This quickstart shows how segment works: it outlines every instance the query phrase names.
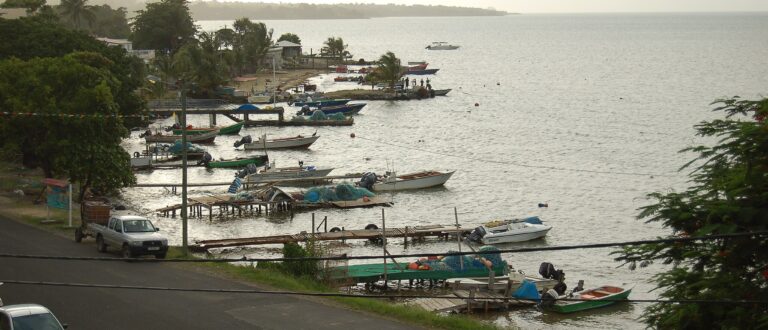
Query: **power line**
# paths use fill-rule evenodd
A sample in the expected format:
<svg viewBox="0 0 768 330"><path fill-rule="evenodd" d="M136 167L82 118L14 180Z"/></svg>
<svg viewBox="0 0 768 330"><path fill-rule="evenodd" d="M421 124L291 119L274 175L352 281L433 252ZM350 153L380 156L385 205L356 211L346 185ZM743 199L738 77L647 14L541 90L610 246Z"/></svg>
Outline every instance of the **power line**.
<svg viewBox="0 0 768 330"><path fill-rule="evenodd" d="M447 157L459 158L461 159L489 163L508 165L526 168L545 169L572 172L578 172L598 174L612 174L619 175L642 176L674 177L674 175L668 174L646 173L638 172L605 171L584 169L579 169L540 165L532 165L508 161L495 160L469 157L463 155L459 155L439 152L421 148L397 144L389 142L383 142L378 140L362 137L356 134L354 138L357 138L381 144L393 146L406 149L415 150ZM326 126L321 127L337 134L344 134Z"/></svg>
<svg viewBox="0 0 768 330"><path fill-rule="evenodd" d="M439 256L453 256L476 255L502 253L521 253L547 251L602 248L663 243L705 241L754 236L768 236L768 231L751 232L692 237L682 237L662 239L588 244L510 249L499 249L491 251L468 252L430 253L387 255L391 258L405 258ZM94 257L45 256L37 255L25 255L1 253L0 258L37 259L77 261L109 261L156 262L275 262L298 261L333 261L354 260L383 259L382 255L370 256L341 256L319 257L287 258L245 258L201 259L157 259Z"/></svg>
<svg viewBox="0 0 768 330"><path fill-rule="evenodd" d="M30 281L10 280L0 279L0 282L8 284L87 288L136 290L155 291L190 292L227 293L304 296L327 297L363 298L376 299L416 299L420 298L439 299L463 299L455 296L434 296L412 295L360 295L337 293L282 291L239 289L182 288L174 287L137 286L129 285L95 284L54 282L42 281ZM688 303L701 304L705 303L716 304L768 304L768 300L736 300L722 299L716 300L694 299L689 300L684 299L605 299L600 301L613 302L650 303ZM515 299L523 301L538 302L538 299L503 297L484 297L483 300L506 300ZM592 301L588 299L563 298L558 301Z"/></svg>

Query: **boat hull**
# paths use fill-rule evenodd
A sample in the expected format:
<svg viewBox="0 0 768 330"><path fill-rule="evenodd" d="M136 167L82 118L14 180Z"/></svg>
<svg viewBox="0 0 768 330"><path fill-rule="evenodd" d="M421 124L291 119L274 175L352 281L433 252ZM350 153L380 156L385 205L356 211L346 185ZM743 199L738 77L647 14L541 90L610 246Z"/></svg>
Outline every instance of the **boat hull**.
<svg viewBox="0 0 768 330"><path fill-rule="evenodd" d="M310 107L322 107L329 106L344 105L348 103L352 99L332 99L330 100L308 101L296 101L291 105L300 107L306 105Z"/></svg>
<svg viewBox="0 0 768 330"><path fill-rule="evenodd" d="M309 137L295 138L277 139L271 140L267 139L264 143L261 139L257 140L252 143L245 144L244 147L247 150L277 149L300 149L307 148L315 142L320 136L311 136Z"/></svg>
<svg viewBox="0 0 768 330"><path fill-rule="evenodd" d="M545 236L552 227L543 225L539 225L530 227L528 230L519 232L513 231L509 231L499 234L488 233L482 239L482 244L497 244L521 242L537 239Z"/></svg>
<svg viewBox="0 0 768 330"><path fill-rule="evenodd" d="M213 130L202 134L188 135L187 138L187 142L203 144L208 143L213 143L215 139L218 134L218 129ZM150 135L145 137L145 141L148 143L173 143L178 140L182 140L181 135Z"/></svg>
<svg viewBox="0 0 768 330"><path fill-rule="evenodd" d="M406 180L401 180L400 177L406 177L413 174L398 176L398 179L390 182L380 182L374 183L373 188L374 191L395 191L404 190L421 189L443 185L452 175L454 171L449 172L439 172L435 175Z"/></svg>
<svg viewBox="0 0 768 330"><path fill-rule="evenodd" d="M435 96L445 96L453 89L441 89L439 90L433 90Z"/></svg>
<svg viewBox="0 0 768 330"><path fill-rule="evenodd" d="M439 69L427 69L423 70L416 70L408 71L404 74L409 75L429 75L437 73L438 70L439 72Z"/></svg>
<svg viewBox="0 0 768 330"><path fill-rule="evenodd" d="M317 109L320 110L327 115L331 115L337 113L341 113L345 115L351 115L359 113L366 104L367 103L358 103L356 104L349 104L333 106L324 106Z"/></svg>
<svg viewBox="0 0 768 330"><path fill-rule="evenodd" d="M560 313L571 313L603 307L615 304L619 300L627 299L633 288L630 287L618 293L604 296L597 299L588 300L573 302L575 301L569 301L565 302L561 301L556 301L555 304L546 308L549 310ZM593 290L586 290L582 292L588 292Z"/></svg>
<svg viewBox="0 0 768 330"><path fill-rule="evenodd" d="M256 167L265 165L268 161L268 157L265 155L262 156L229 160L213 161L208 163L206 167L213 168L239 168L248 166L250 164L254 164Z"/></svg>
<svg viewBox="0 0 768 330"><path fill-rule="evenodd" d="M240 123L235 123L235 124L219 128L219 132L218 135L237 135L240 131L244 125L244 121ZM195 128L193 129L188 129L186 134L193 135L197 135L207 133L212 131L217 128ZM182 132L181 129L174 129L173 132L174 135L181 135Z"/></svg>

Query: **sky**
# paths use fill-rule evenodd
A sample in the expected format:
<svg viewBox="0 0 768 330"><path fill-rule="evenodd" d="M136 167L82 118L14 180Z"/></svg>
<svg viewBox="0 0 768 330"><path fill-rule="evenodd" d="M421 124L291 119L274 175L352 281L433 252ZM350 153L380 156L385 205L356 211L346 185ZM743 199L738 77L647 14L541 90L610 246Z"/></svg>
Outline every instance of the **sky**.
<svg viewBox="0 0 768 330"><path fill-rule="evenodd" d="M236 0L243 2L269 2L330 4L335 3L355 3L398 4L411 5L415 4L430 5L440 5L485 8L491 7L498 10L517 13L566 13L631 12L740 12L768 11L768 0L476 0L472 1L450 0L350 0L346 1L334 0L283 0L277 1L255 0ZM218 0L223 2L232 0Z"/></svg>

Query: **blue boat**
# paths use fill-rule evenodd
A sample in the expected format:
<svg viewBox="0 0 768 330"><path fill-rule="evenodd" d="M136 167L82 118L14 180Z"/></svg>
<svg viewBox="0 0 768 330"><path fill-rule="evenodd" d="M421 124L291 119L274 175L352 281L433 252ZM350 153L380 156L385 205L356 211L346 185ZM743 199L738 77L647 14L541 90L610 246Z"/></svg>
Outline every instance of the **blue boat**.
<svg viewBox="0 0 768 330"><path fill-rule="evenodd" d="M405 75L429 75L434 74L440 69L425 69L423 70L412 70L406 71Z"/></svg>
<svg viewBox="0 0 768 330"><path fill-rule="evenodd" d="M320 107L340 105L344 105L348 103L352 99L320 99L322 100L310 101L296 101L291 105L295 106L299 106Z"/></svg>
<svg viewBox="0 0 768 330"><path fill-rule="evenodd" d="M348 104L318 107L317 109L310 109L310 107L303 107L299 112L300 115L310 115L315 110L322 110L326 115L330 115L338 113L342 113L346 116L353 115L359 113L366 104L367 103L354 103L352 104Z"/></svg>

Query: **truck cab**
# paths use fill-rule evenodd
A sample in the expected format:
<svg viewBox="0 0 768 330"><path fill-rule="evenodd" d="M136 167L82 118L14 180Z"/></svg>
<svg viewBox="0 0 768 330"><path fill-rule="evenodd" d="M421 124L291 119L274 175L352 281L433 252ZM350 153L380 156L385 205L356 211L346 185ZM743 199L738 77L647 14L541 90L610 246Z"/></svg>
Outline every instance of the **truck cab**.
<svg viewBox="0 0 768 330"><path fill-rule="evenodd" d="M111 216L106 226L96 229L97 233L96 238L97 247L100 252L105 252L108 247L113 247L121 250L123 257L128 258L143 255L153 255L160 259L165 258L168 249L167 238L158 232L160 230L155 227L149 219L139 216L127 215Z"/></svg>

